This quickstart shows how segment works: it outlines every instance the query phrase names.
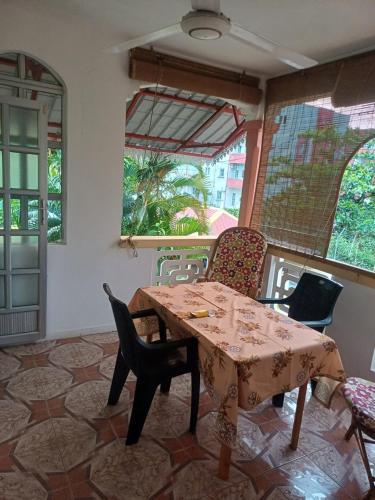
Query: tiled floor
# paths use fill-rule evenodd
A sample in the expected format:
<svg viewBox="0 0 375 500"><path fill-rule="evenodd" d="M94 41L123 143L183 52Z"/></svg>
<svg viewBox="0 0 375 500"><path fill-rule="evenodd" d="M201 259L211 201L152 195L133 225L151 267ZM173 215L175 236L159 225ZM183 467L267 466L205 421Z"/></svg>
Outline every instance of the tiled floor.
<svg viewBox="0 0 375 500"><path fill-rule="evenodd" d="M325 409L313 398L306 405L299 450L292 452L288 447L296 400L295 392L288 396L282 410L274 409L269 402L263 402L254 412L241 413L238 446L233 455L229 482L220 481L216 476L219 447L212 434L212 423L215 417L212 404L206 392L202 391L197 436L187 434L189 415L189 378L181 377L173 381L170 396L157 395L138 445L125 448L124 441L134 388L134 378L129 379L117 407L106 408L106 403L117 347L116 334L108 333L0 350L0 498L8 500L71 499L123 499L130 500L153 499L163 500L212 499L218 500L285 499L359 499L364 496L368 483L354 439L347 443L343 439L351 415L339 397L335 397L330 410ZM375 448L370 457L375 465Z"/></svg>

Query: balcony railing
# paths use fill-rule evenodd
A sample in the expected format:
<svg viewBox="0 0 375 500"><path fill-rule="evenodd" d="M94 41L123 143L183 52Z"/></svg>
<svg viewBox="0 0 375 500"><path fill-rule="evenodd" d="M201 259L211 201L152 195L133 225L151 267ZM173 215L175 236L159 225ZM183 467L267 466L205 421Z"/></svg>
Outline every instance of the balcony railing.
<svg viewBox="0 0 375 500"><path fill-rule="evenodd" d="M155 249L153 257L152 276L152 284L155 285L183 283L190 283L194 282L205 273L210 255L211 247L193 247L188 249L176 247L172 249Z"/></svg>

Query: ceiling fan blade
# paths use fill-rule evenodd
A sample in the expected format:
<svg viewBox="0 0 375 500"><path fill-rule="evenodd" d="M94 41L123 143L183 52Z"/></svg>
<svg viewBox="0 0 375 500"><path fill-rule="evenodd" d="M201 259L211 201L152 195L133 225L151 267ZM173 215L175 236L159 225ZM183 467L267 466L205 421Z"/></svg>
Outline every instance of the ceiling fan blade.
<svg viewBox="0 0 375 500"><path fill-rule="evenodd" d="M110 48L108 51L112 53L120 53L124 51L129 50L135 47L144 45L155 41L161 39L168 37L181 32L181 28L180 23L160 29L157 31L143 35L121 43Z"/></svg>
<svg viewBox="0 0 375 500"><path fill-rule="evenodd" d="M220 0L191 0L192 9L195 10L201 10L210 11L214 12L219 13L221 12L220 7Z"/></svg>
<svg viewBox="0 0 375 500"><path fill-rule="evenodd" d="M294 68L298 69L302 69L317 65L317 61L287 48L283 47L272 41L247 30L239 25L232 23L230 33L229 33L232 37L244 42L246 42L270 53L277 59Z"/></svg>

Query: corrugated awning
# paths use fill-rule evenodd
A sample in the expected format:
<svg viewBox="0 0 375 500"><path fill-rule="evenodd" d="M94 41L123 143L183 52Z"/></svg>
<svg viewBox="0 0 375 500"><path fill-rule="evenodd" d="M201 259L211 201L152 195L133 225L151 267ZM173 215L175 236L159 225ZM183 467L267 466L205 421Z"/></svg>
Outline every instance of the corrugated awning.
<svg viewBox="0 0 375 500"><path fill-rule="evenodd" d="M128 148L171 154L184 155L212 159L226 150L244 134L243 125L245 121L236 107L220 99L204 95L166 87L157 87L153 86L139 91L127 105L126 121L126 134L125 143Z"/></svg>

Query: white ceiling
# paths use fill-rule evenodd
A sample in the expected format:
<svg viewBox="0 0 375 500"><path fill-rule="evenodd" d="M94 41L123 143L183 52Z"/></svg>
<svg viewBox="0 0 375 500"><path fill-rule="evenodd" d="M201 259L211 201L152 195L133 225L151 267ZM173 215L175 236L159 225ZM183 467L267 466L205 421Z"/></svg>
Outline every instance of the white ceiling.
<svg viewBox="0 0 375 500"><path fill-rule="evenodd" d="M330 61L355 52L359 52L375 47L375 0L221 0L221 10L234 21L256 33L322 62ZM98 24L113 35L113 44L153 31L178 22L184 14L191 10L190 0L63 0L48 0L49 5L63 6L65 13L84 16L86 20ZM264 52L229 38L225 38L215 41L196 41L183 34L179 34L155 43L153 48L193 59L239 70L246 70L250 73L271 76L288 72L293 70L277 61Z"/></svg>

